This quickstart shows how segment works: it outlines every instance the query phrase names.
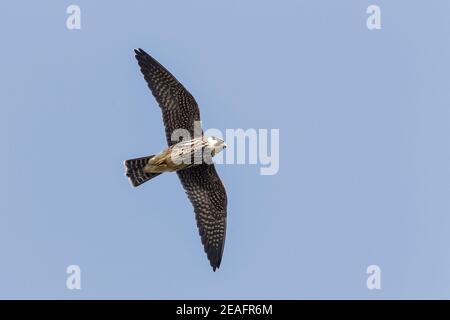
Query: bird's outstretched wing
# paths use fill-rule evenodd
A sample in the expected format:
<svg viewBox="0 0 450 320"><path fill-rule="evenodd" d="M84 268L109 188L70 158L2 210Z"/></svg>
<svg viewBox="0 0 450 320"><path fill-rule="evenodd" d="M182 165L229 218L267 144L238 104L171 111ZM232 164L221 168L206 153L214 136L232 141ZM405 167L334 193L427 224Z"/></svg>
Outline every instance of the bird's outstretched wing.
<svg viewBox="0 0 450 320"><path fill-rule="evenodd" d="M185 129L189 131L192 140L194 137L194 122L199 124L200 118L200 114L198 106L194 98L172 74L157 61L142 49L139 49L135 51L135 56L149 88L156 99L162 111L166 134L166 138L169 146L174 144L179 141L172 141L171 136L175 129Z"/></svg>
<svg viewBox="0 0 450 320"><path fill-rule="evenodd" d="M224 247L226 231L227 203L227 197L225 189L215 169L214 164L204 164L195 166L177 172L183 186L194 208L197 223L203 246L214 272L220 266Z"/></svg>

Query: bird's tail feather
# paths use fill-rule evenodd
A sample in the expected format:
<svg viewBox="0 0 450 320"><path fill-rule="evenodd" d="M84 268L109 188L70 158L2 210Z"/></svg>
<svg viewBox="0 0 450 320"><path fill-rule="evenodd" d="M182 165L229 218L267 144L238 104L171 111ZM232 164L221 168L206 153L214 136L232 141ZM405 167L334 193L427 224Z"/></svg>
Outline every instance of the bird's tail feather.
<svg viewBox="0 0 450 320"><path fill-rule="evenodd" d="M148 162L154 155L150 156L144 157L126 160L124 164L126 168L126 175L129 179L133 186L136 187L140 185L161 174L162 173L148 173L143 171Z"/></svg>

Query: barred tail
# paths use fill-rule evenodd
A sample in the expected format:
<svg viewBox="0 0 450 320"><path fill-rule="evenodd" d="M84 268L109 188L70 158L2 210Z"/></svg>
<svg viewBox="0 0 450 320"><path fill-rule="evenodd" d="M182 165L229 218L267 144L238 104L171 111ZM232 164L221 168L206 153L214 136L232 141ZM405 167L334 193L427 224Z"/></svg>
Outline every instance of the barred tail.
<svg viewBox="0 0 450 320"><path fill-rule="evenodd" d="M125 160L124 164L126 168L126 175L129 179L133 186L136 187L140 185L161 174L162 173L147 173L143 171L148 162L154 155L133 159Z"/></svg>

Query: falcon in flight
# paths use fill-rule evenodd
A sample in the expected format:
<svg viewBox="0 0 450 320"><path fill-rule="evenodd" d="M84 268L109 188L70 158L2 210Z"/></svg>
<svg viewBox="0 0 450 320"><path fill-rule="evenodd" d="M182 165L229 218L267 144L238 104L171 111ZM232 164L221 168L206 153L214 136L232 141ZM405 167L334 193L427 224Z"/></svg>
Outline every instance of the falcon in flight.
<svg viewBox="0 0 450 320"><path fill-rule="evenodd" d="M226 231L227 197L225 189L217 173L211 158L225 148L226 144L223 140L213 137L204 137L200 125L200 114L198 106L194 98L172 74L142 49L137 49L135 53L140 69L149 88L161 108L168 146L169 147L157 154L125 161L126 175L134 187L138 186L164 172L176 172L187 195L193 206L201 240L210 263L214 271L220 267L224 247ZM173 140L173 133L181 129L182 132L188 133L189 139L183 137Z"/></svg>

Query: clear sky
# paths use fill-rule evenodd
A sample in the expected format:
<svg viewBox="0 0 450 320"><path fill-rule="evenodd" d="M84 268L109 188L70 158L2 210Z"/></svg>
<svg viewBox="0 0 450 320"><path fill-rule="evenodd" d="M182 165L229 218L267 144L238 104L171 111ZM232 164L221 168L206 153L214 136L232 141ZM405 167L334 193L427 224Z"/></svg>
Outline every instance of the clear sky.
<svg viewBox="0 0 450 320"><path fill-rule="evenodd" d="M0 5L0 132L2 177L0 183L0 298L212 298L364 298L450 298L450 1L424 1L293 1L96 1L70 1L2 1ZM160 61L192 92L200 106L204 128L280 129L280 167L277 175L261 176L259 165L218 165L218 171L227 188L229 202L227 238L221 269L213 273L203 252L192 209L175 174L165 174L134 190L124 176L122 160L156 152L166 146L160 112L140 73L132 52L140 46ZM82 272L82 290L66 289L66 267L79 264ZM382 29L370 31L366 26L366 8L372 4L380 5ZM66 29L66 8L72 3L81 7L81 30ZM366 289L366 267L377 264L381 269L381 290Z"/></svg>

